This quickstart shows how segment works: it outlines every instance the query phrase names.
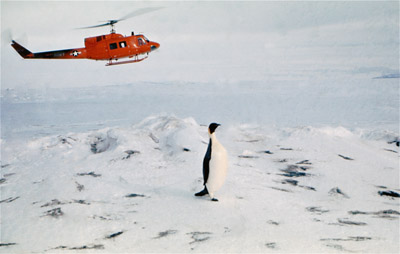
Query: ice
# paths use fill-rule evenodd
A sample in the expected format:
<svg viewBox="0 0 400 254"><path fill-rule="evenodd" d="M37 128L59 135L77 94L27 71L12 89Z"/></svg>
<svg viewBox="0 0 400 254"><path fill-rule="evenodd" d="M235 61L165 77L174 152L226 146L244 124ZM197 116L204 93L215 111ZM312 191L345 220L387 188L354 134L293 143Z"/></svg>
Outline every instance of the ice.
<svg viewBox="0 0 400 254"><path fill-rule="evenodd" d="M283 253L302 252L358 252L367 253L399 251L399 179L398 84L396 79L377 79L354 76L353 80L280 81L195 83L140 83L93 88L71 88L2 90L1 178L1 253L56 252L85 252L98 253L133 252L275 252ZM211 202L208 197L196 198L193 194L203 189L202 164L209 140L206 127L212 122L218 122L217 137L229 153L228 176L224 186L215 194L220 202Z"/></svg>
<svg viewBox="0 0 400 254"><path fill-rule="evenodd" d="M39 136L99 129L103 127L126 126L139 122L151 115L163 113L171 113L180 118L194 118L198 123L207 125L212 122L219 122L223 124L258 124L270 126L285 127L311 126L320 127L328 126L335 127L342 126L352 130L356 128L371 130L398 132L399 115L398 79L374 79L367 77L354 76L334 79L318 79L305 82L296 80L247 82L223 82L201 83L179 82L154 83L142 82L131 84L108 86L100 89L96 87L78 88L14 89L2 90L1 106L2 110L2 139Z"/></svg>
<svg viewBox="0 0 400 254"><path fill-rule="evenodd" d="M218 2L190 1L168 2L95 2L91 1L37 2L1 1L2 36L13 30L16 41L25 32L31 41L23 44L34 52L79 47L87 37L105 34L104 30L66 30L110 18L104 14L122 17L133 8L167 7L137 19L119 23L117 29L121 34L142 33L162 46L141 63L104 67L104 62L88 60L23 60L6 39L1 40L1 169L0 182L1 230L0 253L244 253L400 253L399 112L399 3L394 1L376 2L268 1ZM213 122L221 124L216 134L230 155L228 175L224 186L215 194L220 202L211 202L209 197L196 198L193 194L203 189L202 165L209 139L206 127Z"/></svg>
<svg viewBox="0 0 400 254"><path fill-rule="evenodd" d="M228 151L230 164L227 182L217 194L219 202L212 202L207 198L195 198L194 193L202 189L202 161L208 143L207 126L200 124L193 118L180 118L170 114L151 115L140 122L126 127L109 127L97 130L39 137L23 142L2 141L2 227L1 252L10 253L51 252L74 252L86 250L92 253L137 252L311 252L397 252L399 248L399 198L379 195L380 190L399 192L398 147L384 138L397 133L378 135L340 127L292 127L280 128L253 124L220 126L217 131L218 138ZM286 176L283 171L288 169L306 173L295 177ZM339 155L350 156L354 160L344 160ZM97 150L93 152L93 143Z"/></svg>

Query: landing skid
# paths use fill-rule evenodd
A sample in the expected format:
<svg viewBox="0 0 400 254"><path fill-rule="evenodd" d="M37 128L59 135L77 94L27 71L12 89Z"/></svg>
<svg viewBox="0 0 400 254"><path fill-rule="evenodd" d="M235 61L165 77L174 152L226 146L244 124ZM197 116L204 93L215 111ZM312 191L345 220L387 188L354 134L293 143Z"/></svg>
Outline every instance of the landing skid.
<svg viewBox="0 0 400 254"><path fill-rule="evenodd" d="M112 60L108 60L110 61L106 64L106 66L119 65L123 64L134 63L142 61L147 58L149 57L147 56L143 58L140 58L140 59L136 56L134 60L123 61L121 62L116 62L116 59L114 63Z"/></svg>

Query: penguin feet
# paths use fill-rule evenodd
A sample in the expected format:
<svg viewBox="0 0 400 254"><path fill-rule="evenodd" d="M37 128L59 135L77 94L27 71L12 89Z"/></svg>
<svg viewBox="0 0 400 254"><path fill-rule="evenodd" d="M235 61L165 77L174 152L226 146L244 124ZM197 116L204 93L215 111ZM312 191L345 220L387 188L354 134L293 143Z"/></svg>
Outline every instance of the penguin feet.
<svg viewBox="0 0 400 254"><path fill-rule="evenodd" d="M197 193L195 193L195 196L203 196L208 194L208 191L206 187L203 189L203 190Z"/></svg>
<svg viewBox="0 0 400 254"><path fill-rule="evenodd" d="M219 200L215 198L212 198L211 201L218 202Z"/></svg>

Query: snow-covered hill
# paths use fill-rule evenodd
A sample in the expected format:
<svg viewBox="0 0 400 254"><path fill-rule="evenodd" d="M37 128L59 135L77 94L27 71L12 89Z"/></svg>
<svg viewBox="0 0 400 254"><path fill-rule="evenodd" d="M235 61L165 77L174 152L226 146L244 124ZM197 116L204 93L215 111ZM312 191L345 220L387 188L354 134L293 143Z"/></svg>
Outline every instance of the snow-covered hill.
<svg viewBox="0 0 400 254"><path fill-rule="evenodd" d="M230 164L227 182L217 194L220 202L212 202L207 198L197 198L192 195L202 189L202 160L208 143L207 126L198 124L195 118L180 118L167 114L148 117L133 126L46 136L23 142L2 140L1 175L1 253L39 253L192 252L305 252L324 252L397 253L399 249L399 227L400 203L398 134L386 131L351 130L341 127L307 127L277 128L260 125L222 125L217 131L218 138L228 151Z"/></svg>

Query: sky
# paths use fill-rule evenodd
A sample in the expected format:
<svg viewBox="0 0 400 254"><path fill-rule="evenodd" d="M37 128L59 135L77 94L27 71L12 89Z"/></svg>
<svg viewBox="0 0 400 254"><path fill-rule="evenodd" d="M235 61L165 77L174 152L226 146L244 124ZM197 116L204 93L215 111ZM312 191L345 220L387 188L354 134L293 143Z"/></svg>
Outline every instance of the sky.
<svg viewBox="0 0 400 254"><path fill-rule="evenodd" d="M199 82L212 83L225 82L322 79L328 77L359 75L376 76L399 73L399 1L220 1L216 2L202 1L20 1L1 1L1 88L79 87L130 84L137 82ZM143 34L151 40L160 43L161 47L150 55L148 59L139 63L105 67L106 61L80 60L23 60L10 46L11 39L16 40L33 52L83 47L85 38L109 33L109 28L81 29L76 28L96 25L106 20L120 18L136 10L149 7L163 7L156 11L122 21L116 25L117 32L127 36L133 31Z"/></svg>

